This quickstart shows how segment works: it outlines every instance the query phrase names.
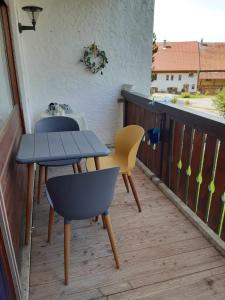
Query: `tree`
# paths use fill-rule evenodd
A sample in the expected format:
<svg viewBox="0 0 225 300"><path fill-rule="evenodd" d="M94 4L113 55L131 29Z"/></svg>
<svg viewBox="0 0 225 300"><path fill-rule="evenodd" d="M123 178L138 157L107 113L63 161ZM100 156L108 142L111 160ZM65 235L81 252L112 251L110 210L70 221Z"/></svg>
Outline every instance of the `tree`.
<svg viewBox="0 0 225 300"><path fill-rule="evenodd" d="M216 98L214 99L214 103L216 108L220 115L223 115L221 116L225 117L225 86L223 89L216 94Z"/></svg>
<svg viewBox="0 0 225 300"><path fill-rule="evenodd" d="M155 59L154 55L157 53L158 49L158 47L156 41L156 35L157 34L153 33L153 37L152 48L152 63L153 63ZM156 74L153 72L152 71L151 80L152 81L156 80Z"/></svg>

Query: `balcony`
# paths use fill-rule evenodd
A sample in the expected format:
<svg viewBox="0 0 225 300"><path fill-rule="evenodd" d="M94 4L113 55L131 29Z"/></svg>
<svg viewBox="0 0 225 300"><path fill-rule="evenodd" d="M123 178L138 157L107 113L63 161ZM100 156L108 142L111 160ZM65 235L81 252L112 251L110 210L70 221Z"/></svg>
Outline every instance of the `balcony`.
<svg viewBox="0 0 225 300"><path fill-rule="evenodd" d="M136 168L134 175L136 186L141 198L143 213L138 213L132 195L127 193L122 180L118 178L114 200L111 210L112 223L117 240L121 263L121 269L116 271L107 235L101 224L90 221L74 222L71 254L71 277L69 286L65 287L63 283L64 277L63 254L63 219L58 217L55 219L53 240L51 246L47 242L48 206L44 193L41 205L35 204L33 224L35 228L32 235L31 267L30 284L30 299L107 299L165 299L173 299L179 295L183 295L183 300L193 296L197 299L210 299L216 294L217 299L221 298L225 290L223 274L225 270L225 260L191 223L177 209L144 173L140 168ZM56 170L52 169L49 176L72 173L72 169L65 168Z"/></svg>
<svg viewBox="0 0 225 300"><path fill-rule="evenodd" d="M47 242L48 207L44 192L40 206L34 203L30 283L30 299L152 299L223 299L225 291L224 278L225 268L224 249L224 208L223 195L225 188L224 179L224 142L223 137L224 123L214 118L207 118L187 110L180 110L175 106L157 103L149 104L149 100L142 96L123 91L122 93L125 99L125 108L124 125L138 123L147 129L159 126L162 132L162 141L154 150L144 141L140 148L138 165L135 170L134 175L137 190L140 196L143 212L139 214L131 194L127 193L122 180L118 178L111 214L114 231L117 239L122 269L116 271L107 235L101 224L90 220L73 223L73 230L70 285L66 288L63 283L64 274L63 257L63 221L59 216L55 219L53 240L51 246ZM50 176L72 173L72 168L50 169Z"/></svg>

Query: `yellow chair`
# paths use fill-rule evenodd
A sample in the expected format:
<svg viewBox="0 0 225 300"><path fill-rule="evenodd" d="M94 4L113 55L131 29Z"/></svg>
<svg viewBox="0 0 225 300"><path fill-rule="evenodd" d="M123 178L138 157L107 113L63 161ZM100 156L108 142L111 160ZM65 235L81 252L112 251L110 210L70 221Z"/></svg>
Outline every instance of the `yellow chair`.
<svg viewBox="0 0 225 300"><path fill-rule="evenodd" d="M121 173L126 187L127 192L129 192L129 186L128 182L130 183L131 189L133 193L139 212L141 212L141 208L140 203L131 175L132 171L135 166L137 152L141 141L144 135L144 129L137 125L130 125L123 128L119 129L116 135L115 140L115 152L109 156L105 157L100 157L99 159L100 169L110 168L114 166L120 167L120 175ZM96 170L95 163L93 158L88 158L86 164L88 171Z"/></svg>

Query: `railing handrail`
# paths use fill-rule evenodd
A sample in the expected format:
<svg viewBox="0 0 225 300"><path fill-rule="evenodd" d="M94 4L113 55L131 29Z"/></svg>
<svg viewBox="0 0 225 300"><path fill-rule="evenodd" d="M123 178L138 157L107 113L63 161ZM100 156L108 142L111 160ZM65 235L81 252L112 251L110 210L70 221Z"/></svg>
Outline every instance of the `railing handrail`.
<svg viewBox="0 0 225 300"><path fill-rule="evenodd" d="M131 92L124 90L122 90L121 94L126 100L131 102L147 110L158 113L163 114L168 114L171 118L175 120L186 124L193 128L204 132L214 136L221 140L225 140L225 119L221 117L214 116L197 111L195 111L189 108L185 108L175 104L169 103L164 103L156 101L152 102L148 96L140 94L135 92Z"/></svg>

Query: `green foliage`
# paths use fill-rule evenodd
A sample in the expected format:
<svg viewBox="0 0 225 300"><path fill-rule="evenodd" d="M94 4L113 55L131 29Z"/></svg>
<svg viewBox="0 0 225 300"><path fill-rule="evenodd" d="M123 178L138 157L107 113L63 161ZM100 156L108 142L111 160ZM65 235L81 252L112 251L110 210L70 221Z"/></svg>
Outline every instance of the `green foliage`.
<svg viewBox="0 0 225 300"><path fill-rule="evenodd" d="M152 48L152 62L154 62L154 54L158 51L158 47L156 43L156 35L157 34L153 33L153 37Z"/></svg>
<svg viewBox="0 0 225 300"><path fill-rule="evenodd" d="M189 106L190 104L190 100L186 99L188 100L185 100L184 105Z"/></svg>
<svg viewBox="0 0 225 300"><path fill-rule="evenodd" d="M152 81L156 80L157 76L157 74L152 72L151 77L151 81Z"/></svg>
<svg viewBox="0 0 225 300"><path fill-rule="evenodd" d="M181 95L182 98L190 98L191 96L189 92L182 92Z"/></svg>
<svg viewBox="0 0 225 300"><path fill-rule="evenodd" d="M171 103L176 104L177 102L177 96L175 96L171 99Z"/></svg>
<svg viewBox="0 0 225 300"><path fill-rule="evenodd" d="M212 95L211 97L208 93L204 94L201 94L198 90L196 93L192 93L190 94L189 92L185 92L181 93L180 98L192 98L194 99L197 98L195 99L200 98L207 98L205 97L210 98L212 98Z"/></svg>
<svg viewBox="0 0 225 300"><path fill-rule="evenodd" d="M107 63L108 65L108 59L106 56L106 55L105 51L101 50L97 47L95 43L94 43L88 47L85 47L85 50L83 56L80 60L80 62L84 63L84 64L88 70L89 70L94 74L95 74L100 71L101 71L101 75L103 75L102 69L104 69L106 65ZM96 65L96 62L94 60L93 62L90 60L96 57L99 58L99 61Z"/></svg>
<svg viewBox="0 0 225 300"><path fill-rule="evenodd" d="M222 90L217 93L215 99L213 100L214 102L214 104L216 108L220 115L223 115L221 116L225 117L225 86Z"/></svg>
<svg viewBox="0 0 225 300"><path fill-rule="evenodd" d="M156 43L156 35L157 34L153 33L153 37L152 48L152 64L154 61L154 56L157 51L158 51L158 47ZM152 72L151 77L151 81L152 81L156 80L157 76L157 74Z"/></svg>

